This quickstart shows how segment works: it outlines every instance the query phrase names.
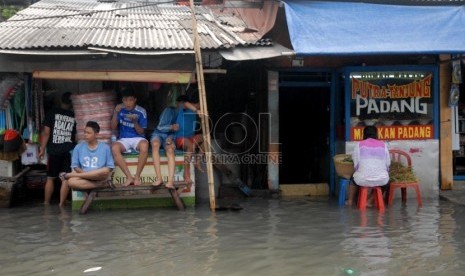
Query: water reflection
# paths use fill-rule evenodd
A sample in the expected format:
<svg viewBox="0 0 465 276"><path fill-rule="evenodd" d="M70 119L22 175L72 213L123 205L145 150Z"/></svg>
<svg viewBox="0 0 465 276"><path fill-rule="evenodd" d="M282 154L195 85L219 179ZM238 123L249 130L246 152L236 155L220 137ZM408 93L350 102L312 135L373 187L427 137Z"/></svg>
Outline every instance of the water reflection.
<svg viewBox="0 0 465 276"><path fill-rule="evenodd" d="M30 206L0 210L2 221L0 228L3 237L9 237L0 240L0 268L3 275L82 275L86 269L102 267L85 275L290 275L300 274L321 275L343 275L349 270L358 275L422 275L428 273L462 275L465 268L465 235L464 208L444 202L434 201L428 202L420 209L415 206L402 206L399 202L382 213L372 208L362 212L354 208L339 208L335 202L323 200L314 201L310 199L270 200L253 199L240 203L245 208L239 212L228 211L213 213L205 206L181 212L170 209L95 211L83 216L69 210L56 207Z"/></svg>

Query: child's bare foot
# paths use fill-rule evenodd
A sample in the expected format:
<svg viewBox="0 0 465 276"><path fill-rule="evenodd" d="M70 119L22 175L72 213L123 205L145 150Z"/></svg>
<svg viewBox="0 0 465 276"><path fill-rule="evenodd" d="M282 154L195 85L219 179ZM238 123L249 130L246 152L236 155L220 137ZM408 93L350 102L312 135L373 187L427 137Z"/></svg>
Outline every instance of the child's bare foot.
<svg viewBox="0 0 465 276"><path fill-rule="evenodd" d="M352 200L346 200L345 203L346 206L352 206L353 203Z"/></svg>
<svg viewBox="0 0 465 276"><path fill-rule="evenodd" d="M175 186L174 186L172 181L168 181L167 183L166 181L165 188L168 189L175 189Z"/></svg>
<svg viewBox="0 0 465 276"><path fill-rule="evenodd" d="M184 180L186 183L188 188L189 188L191 187L193 182L190 177L190 175L184 175Z"/></svg>
<svg viewBox="0 0 465 276"><path fill-rule="evenodd" d="M159 179L158 179L150 185L153 185L151 186L157 187L161 186L163 183L164 182Z"/></svg>
<svg viewBox="0 0 465 276"><path fill-rule="evenodd" d="M135 177L134 180L134 185L137 186L141 185L142 183L140 177Z"/></svg>
<svg viewBox="0 0 465 276"><path fill-rule="evenodd" d="M122 186L126 187L131 185L134 184L134 178L130 177L132 178L126 178L128 179L124 182Z"/></svg>

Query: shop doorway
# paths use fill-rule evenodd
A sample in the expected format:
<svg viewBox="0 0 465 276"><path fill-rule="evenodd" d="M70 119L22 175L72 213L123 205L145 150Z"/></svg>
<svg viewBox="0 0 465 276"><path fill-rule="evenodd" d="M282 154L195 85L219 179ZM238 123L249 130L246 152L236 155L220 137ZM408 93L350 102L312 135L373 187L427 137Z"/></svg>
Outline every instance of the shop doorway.
<svg viewBox="0 0 465 276"><path fill-rule="evenodd" d="M279 134L281 146L282 161L279 170L280 184L293 184L326 183L330 183L330 89L329 82L308 83L294 84L286 85L286 82L281 82L279 89Z"/></svg>

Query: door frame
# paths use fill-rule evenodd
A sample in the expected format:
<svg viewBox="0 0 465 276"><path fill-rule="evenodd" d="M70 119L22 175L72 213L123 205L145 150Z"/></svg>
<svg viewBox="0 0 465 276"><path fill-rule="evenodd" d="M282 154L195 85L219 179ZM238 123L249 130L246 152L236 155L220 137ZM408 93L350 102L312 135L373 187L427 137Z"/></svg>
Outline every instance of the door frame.
<svg viewBox="0 0 465 276"><path fill-rule="evenodd" d="M329 88L329 108L330 106L329 115L329 163L329 183L330 195L335 194L335 172L334 163L330 161L335 154L335 142L336 136L335 131L335 117L337 113L343 106L336 104L336 95L339 84L337 75L341 73L334 69L322 68L287 68L283 69L268 70L268 111L270 115L270 127L269 154L273 154L272 149L276 149L276 145L279 145L279 87L312 87ZM283 81L280 76L287 73L317 73L328 74L330 81L315 81L311 80L305 81ZM279 190L279 164L268 164L268 181L270 190Z"/></svg>

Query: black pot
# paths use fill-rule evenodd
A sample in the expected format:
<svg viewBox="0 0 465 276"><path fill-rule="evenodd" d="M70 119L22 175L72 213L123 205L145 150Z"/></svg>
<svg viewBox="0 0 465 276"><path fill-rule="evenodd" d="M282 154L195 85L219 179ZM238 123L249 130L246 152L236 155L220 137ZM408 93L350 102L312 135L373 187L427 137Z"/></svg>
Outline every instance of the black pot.
<svg viewBox="0 0 465 276"><path fill-rule="evenodd" d="M14 139L10 140L4 141L3 148L3 152L7 153L10 152L15 152L19 150L21 145L22 145L23 141L21 136L16 136Z"/></svg>

